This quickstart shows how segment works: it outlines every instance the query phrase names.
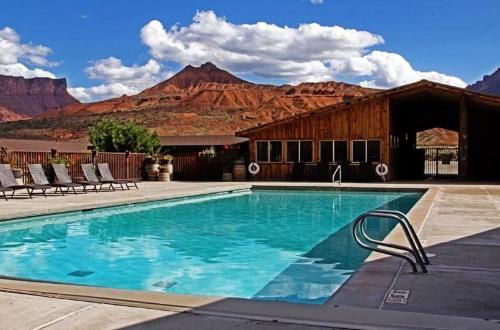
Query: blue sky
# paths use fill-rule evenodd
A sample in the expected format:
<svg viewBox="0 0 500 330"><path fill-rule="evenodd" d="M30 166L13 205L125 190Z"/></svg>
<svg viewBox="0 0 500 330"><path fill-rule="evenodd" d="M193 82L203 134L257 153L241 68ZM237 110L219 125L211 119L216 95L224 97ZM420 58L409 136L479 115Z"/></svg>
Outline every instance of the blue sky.
<svg viewBox="0 0 500 330"><path fill-rule="evenodd" d="M47 75L67 78L73 93L85 101L106 98L123 92L134 93L167 77L188 63L198 65L208 60L245 78L257 82L281 83L335 79L379 87L390 87L422 78L458 85L474 82L500 66L500 0L435 0L431 1L377 0L327 0L315 5L310 0L196 1L191 0L175 1L51 1L3 0L0 16L0 72L28 76ZM177 24L178 33L169 30ZM2 30L5 41L2 49Z"/></svg>

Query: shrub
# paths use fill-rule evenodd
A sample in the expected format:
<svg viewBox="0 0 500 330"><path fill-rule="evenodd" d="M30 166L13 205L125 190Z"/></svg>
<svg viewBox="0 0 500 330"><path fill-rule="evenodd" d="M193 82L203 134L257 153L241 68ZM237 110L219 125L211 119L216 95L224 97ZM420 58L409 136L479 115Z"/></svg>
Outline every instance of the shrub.
<svg viewBox="0 0 500 330"><path fill-rule="evenodd" d="M94 126L89 129L90 142L95 146L98 151L107 152L138 152L152 154L157 153L161 146L159 139L155 132L150 132L146 127L130 122L122 122L114 120L102 119Z"/></svg>

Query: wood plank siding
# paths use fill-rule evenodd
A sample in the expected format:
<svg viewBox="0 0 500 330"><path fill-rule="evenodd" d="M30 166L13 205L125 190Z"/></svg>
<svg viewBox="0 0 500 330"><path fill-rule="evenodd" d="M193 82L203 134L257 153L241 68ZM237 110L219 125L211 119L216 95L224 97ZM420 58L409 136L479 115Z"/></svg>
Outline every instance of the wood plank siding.
<svg viewBox="0 0 500 330"><path fill-rule="evenodd" d="M283 161L278 163L259 162L261 170L256 179L265 180L286 180L290 175L292 168L292 164L286 162L286 141L295 140L306 140L313 141L313 163L320 161L320 140L347 140L350 149L351 140L380 140L381 161L388 163L389 141L389 98L384 96L365 99L351 104L345 104L337 109L335 106L296 116L292 118L241 132L237 135L249 137L249 158L250 162L256 161L256 142L262 140L283 141ZM312 171L312 166L306 166L306 173Z"/></svg>

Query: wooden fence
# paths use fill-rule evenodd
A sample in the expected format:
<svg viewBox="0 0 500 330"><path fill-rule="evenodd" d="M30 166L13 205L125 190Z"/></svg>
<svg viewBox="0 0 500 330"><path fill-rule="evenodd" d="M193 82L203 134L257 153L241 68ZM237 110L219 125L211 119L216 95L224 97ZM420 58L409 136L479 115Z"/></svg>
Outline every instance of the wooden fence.
<svg viewBox="0 0 500 330"><path fill-rule="evenodd" d="M220 181L222 177L224 162L223 155L220 154L200 155L199 152L195 151L191 152L174 153L173 165L174 169L174 173L173 178L176 180L189 180L212 181Z"/></svg>
<svg viewBox="0 0 500 330"><path fill-rule="evenodd" d="M57 155L68 159L71 163L69 170L70 175L77 181L83 179L83 172L81 168L81 164L90 163L108 163L112 173L116 179L136 178L141 178L142 167L146 155L141 153L123 153L101 152L97 153L94 160L92 153L88 152L57 153ZM197 152L185 152L174 154L173 162L174 170L173 180L217 181L222 179L224 160L222 155L201 155ZM27 166L29 164L41 164L46 170L48 176L51 177L50 164L51 152L37 152L11 151L7 154L12 166L22 169L24 183L30 183L30 178Z"/></svg>
<svg viewBox="0 0 500 330"><path fill-rule="evenodd" d="M91 152L82 152L78 153L58 153L59 157L67 158L71 163L69 170L70 175L76 180L83 179L83 172L81 168L81 164L90 163L108 163L115 179L137 178L141 178L141 168L146 155L139 153L97 153L95 160ZM12 166L22 169L23 173L23 181L26 183L30 182L29 174L27 164L42 164L50 177L50 164L51 152L35 152L11 151L8 156Z"/></svg>

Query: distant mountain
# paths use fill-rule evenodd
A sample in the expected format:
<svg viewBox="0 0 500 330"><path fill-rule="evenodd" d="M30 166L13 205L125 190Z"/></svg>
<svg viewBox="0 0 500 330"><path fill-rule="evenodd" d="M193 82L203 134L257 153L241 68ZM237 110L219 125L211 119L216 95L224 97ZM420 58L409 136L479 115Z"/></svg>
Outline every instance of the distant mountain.
<svg viewBox="0 0 500 330"><path fill-rule="evenodd" d="M295 86L287 85L277 86L250 83L218 68L213 63L206 63L198 67L188 66L167 80L132 96L125 96L94 103L69 105L60 110L47 112L27 121L4 124L0 129L0 135L35 138L40 137L53 137L60 134L75 138L85 136L87 128L101 118L113 118L137 121L156 130L161 136L178 135L206 135L231 134L242 129L344 101L378 91L340 82L305 83Z"/></svg>
<svg viewBox="0 0 500 330"><path fill-rule="evenodd" d="M6 117L10 120L25 119L32 116L40 114L49 110L63 107L72 104L77 104L80 102L72 96L67 91L66 79L35 78L27 79L21 77L16 77L0 75L0 108L2 108L2 115L0 115L0 121L4 121Z"/></svg>
<svg viewBox="0 0 500 330"><path fill-rule="evenodd" d="M155 94L167 91L173 86L180 89L190 89L195 88L204 83L235 84L252 84L237 77L224 70L219 69L212 62L208 62L198 67L196 67L189 65L173 76L165 81L147 90L142 93Z"/></svg>
<svg viewBox="0 0 500 330"><path fill-rule="evenodd" d="M478 81L473 84L468 86L467 89L484 93L495 95L500 95L500 67L495 72L490 75L485 75L482 80Z"/></svg>

